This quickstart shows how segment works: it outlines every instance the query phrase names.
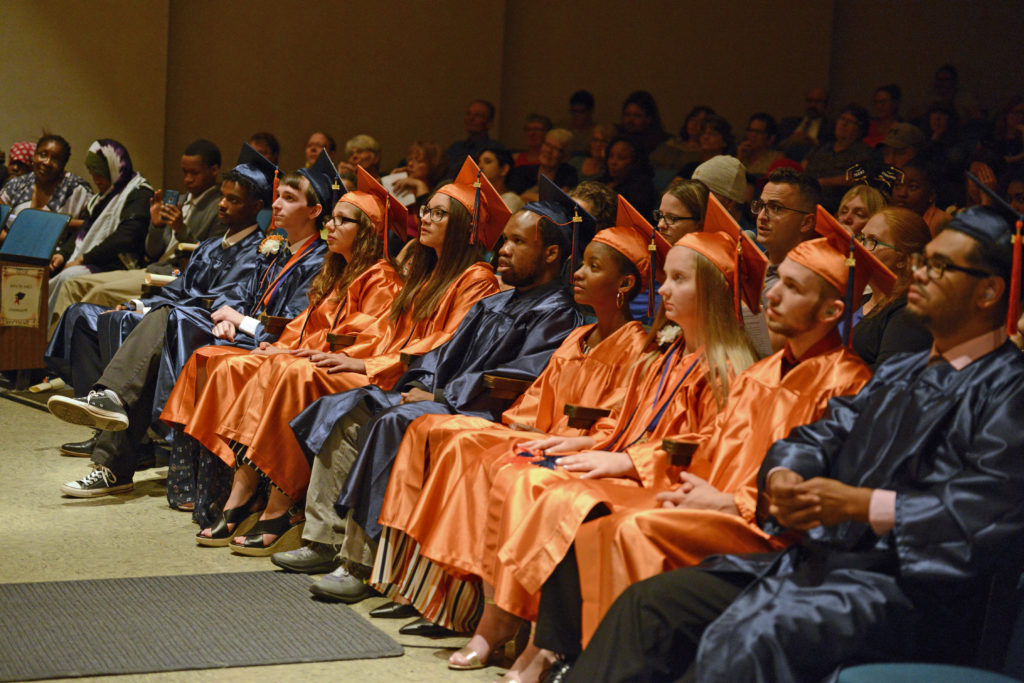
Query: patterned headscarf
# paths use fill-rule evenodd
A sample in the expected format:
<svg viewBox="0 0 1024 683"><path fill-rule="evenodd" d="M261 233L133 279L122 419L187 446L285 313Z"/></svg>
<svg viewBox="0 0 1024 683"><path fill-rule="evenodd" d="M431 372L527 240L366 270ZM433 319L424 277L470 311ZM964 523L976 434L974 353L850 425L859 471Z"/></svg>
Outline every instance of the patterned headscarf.
<svg viewBox="0 0 1024 683"><path fill-rule="evenodd" d="M9 157L11 161L16 161L31 166L36 146L35 142L27 141L14 143L9 150Z"/></svg>
<svg viewBox="0 0 1024 683"><path fill-rule="evenodd" d="M112 181L111 195L117 194L125 187L135 174L129 154L122 144L112 139L100 139L91 144L85 157L85 164L87 169Z"/></svg>

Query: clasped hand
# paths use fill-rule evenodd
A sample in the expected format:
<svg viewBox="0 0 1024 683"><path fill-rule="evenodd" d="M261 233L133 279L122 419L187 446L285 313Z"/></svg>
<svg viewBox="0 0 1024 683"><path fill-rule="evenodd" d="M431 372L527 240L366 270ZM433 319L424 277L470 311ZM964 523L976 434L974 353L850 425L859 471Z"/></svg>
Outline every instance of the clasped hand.
<svg viewBox="0 0 1024 683"><path fill-rule="evenodd" d="M846 521L868 522L869 509L872 489L847 485L834 479L818 477L807 480L795 472L784 469L772 473L767 483L766 492L770 503L769 512L784 527L800 530L807 530L822 526L833 526Z"/></svg>

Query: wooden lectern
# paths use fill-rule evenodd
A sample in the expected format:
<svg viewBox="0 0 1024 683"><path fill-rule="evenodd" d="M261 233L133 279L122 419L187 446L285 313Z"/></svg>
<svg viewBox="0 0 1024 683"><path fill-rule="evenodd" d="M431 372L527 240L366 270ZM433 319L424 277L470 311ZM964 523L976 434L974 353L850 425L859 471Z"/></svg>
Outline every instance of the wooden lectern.
<svg viewBox="0 0 1024 683"><path fill-rule="evenodd" d="M52 253L70 218L66 215L32 209L24 209L16 217L4 242L0 247L0 370L26 370L44 367L43 357L47 343L47 332L49 319L48 298L49 263Z"/></svg>

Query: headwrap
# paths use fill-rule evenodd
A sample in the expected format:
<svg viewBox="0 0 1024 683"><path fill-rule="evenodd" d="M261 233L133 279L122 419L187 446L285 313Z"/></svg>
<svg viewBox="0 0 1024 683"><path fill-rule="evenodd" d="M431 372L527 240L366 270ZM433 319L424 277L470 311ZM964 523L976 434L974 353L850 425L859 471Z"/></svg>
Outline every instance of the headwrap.
<svg viewBox="0 0 1024 683"><path fill-rule="evenodd" d="M36 146L35 142L27 141L14 143L10 148L9 153L9 161L15 161L31 166Z"/></svg>

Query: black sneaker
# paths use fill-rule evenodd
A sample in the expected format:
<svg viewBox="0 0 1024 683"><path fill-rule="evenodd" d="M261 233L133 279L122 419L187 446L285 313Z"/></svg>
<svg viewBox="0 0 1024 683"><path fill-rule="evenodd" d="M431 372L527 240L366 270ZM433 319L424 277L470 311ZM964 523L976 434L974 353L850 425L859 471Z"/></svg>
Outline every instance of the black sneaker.
<svg viewBox="0 0 1024 683"><path fill-rule="evenodd" d="M134 485L129 476L126 483L118 483L119 479L109 468L101 465L93 464L93 470L80 480L69 482L61 486L61 492L66 495L79 498L88 498L125 492L132 490Z"/></svg>
<svg viewBox="0 0 1024 683"><path fill-rule="evenodd" d="M126 410L122 405L108 396L106 391L90 391L89 396L74 398L59 396L52 396L47 403L47 407L52 414L62 420L74 424L90 426L98 429L112 431L119 431L127 429L129 422Z"/></svg>
<svg viewBox="0 0 1024 683"><path fill-rule="evenodd" d="M59 449L61 454L74 457L91 457L96 441L97 436L99 432L94 432L90 438L80 442L73 442L62 444Z"/></svg>

